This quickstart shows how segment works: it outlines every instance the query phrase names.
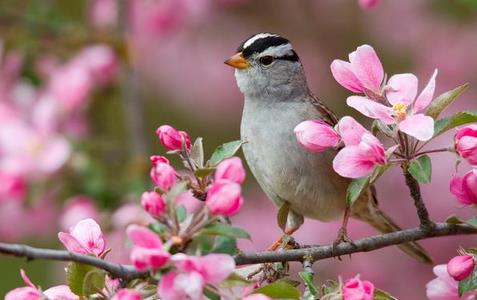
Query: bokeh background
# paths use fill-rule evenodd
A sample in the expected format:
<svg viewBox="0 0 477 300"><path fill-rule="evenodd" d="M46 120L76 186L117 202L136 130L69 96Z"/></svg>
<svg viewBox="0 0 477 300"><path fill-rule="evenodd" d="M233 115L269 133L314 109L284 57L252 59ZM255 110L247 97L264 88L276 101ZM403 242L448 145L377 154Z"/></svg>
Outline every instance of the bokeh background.
<svg viewBox="0 0 477 300"><path fill-rule="evenodd" d="M113 249L109 259L127 263L127 249L122 231L128 223L148 221L138 204L140 193L151 186L148 176L150 154L164 154L154 133L158 125L169 124L189 132L192 137L203 136L208 154L221 143L238 138L242 101L231 69L222 63L245 38L256 32L269 31L279 33L291 40L305 67L312 91L340 115L349 114L360 119L360 114L344 106L348 92L333 80L328 66L334 58L345 59L357 46L367 43L376 49L388 74L413 72L421 79L421 87L438 67L437 94L466 82L471 86L451 110L477 109L477 0L383 0L371 10L362 9L355 0L103 0L79 1L43 0L1 0L0 5L0 34L2 47L0 66L0 241L27 243L38 246L61 248L55 235L86 216L94 217L108 233L107 242ZM315 263L317 281L359 275L401 299L425 299L425 285L433 276L431 266L421 265L392 247L381 250ZM232 222L252 232L253 241L240 244L244 250L262 250L281 234L275 222L276 209L266 198L250 174L246 182L244 210ZM433 161L433 183L422 187L425 199L434 220L442 220L453 213L466 218L474 213L473 208L461 208L447 190L456 158L449 154L436 154ZM23 285L17 269L24 268L34 282L46 288L53 283L64 282L62 264L0 257L0 297L12 288ZM417 226L417 217L400 173L397 169L386 174L378 184L378 195L382 207L404 227ZM329 244L334 238L340 222L326 224L308 220L295 237L302 244ZM476 245L476 237L453 237L422 241L437 263L443 263L456 253L457 246ZM369 226L353 221L349 226L354 239L375 233ZM446 146L452 142L450 134L440 138L431 146ZM462 163L460 173L470 168Z"/></svg>

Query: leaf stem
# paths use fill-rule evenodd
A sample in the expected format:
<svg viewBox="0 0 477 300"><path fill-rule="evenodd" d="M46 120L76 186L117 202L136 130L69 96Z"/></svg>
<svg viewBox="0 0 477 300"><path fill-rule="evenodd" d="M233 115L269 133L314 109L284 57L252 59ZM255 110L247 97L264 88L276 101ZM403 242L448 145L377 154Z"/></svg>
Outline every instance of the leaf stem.
<svg viewBox="0 0 477 300"><path fill-rule="evenodd" d="M444 148L441 148L429 150L424 151L416 153L413 158L416 158L423 155L431 153L446 152L454 152L448 147Z"/></svg>

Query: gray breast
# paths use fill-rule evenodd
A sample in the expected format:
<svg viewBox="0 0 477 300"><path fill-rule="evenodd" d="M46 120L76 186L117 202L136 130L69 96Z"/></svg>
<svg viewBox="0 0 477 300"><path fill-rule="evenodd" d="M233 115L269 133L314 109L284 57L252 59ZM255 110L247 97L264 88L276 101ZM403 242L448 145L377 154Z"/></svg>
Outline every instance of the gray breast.
<svg viewBox="0 0 477 300"><path fill-rule="evenodd" d="M310 102L287 102L257 101L246 99L242 118L241 131L242 138L246 143L243 147L245 157L257 181L268 196L279 206L285 201L289 203L292 210L307 217L325 221L336 218L341 215L345 207L345 197L348 181L335 173L332 168L332 160L335 154L333 150L320 153L308 153L297 142L293 130L296 125L302 121L309 119L317 119L319 115L315 107Z"/></svg>

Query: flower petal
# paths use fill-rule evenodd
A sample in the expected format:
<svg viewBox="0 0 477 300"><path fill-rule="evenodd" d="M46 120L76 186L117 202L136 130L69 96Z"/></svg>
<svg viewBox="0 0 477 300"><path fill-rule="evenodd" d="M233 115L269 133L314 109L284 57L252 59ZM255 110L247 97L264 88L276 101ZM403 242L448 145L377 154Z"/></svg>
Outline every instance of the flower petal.
<svg viewBox="0 0 477 300"><path fill-rule="evenodd" d="M393 112L392 108L388 107L384 105L369 99L365 97L357 96L351 96L347 98L347 105L354 108L366 116L375 119L379 119L388 125L395 123L394 118L392 116Z"/></svg>
<svg viewBox="0 0 477 300"><path fill-rule="evenodd" d="M93 219L89 218L81 221L76 224L70 232L73 237L80 243L82 247L90 253L98 256L105 250L106 244L103 234L99 225Z"/></svg>
<svg viewBox="0 0 477 300"><path fill-rule="evenodd" d="M386 93L387 98L389 102L393 105L397 103L403 103L409 105L413 103L417 95L418 81L417 77L414 74L408 73L404 74L400 74L394 75L389 79L387 85L389 89Z"/></svg>
<svg viewBox="0 0 477 300"><path fill-rule="evenodd" d="M68 251L81 254L88 254L88 252L71 234L63 232L59 232L58 235L59 240L60 240L67 249Z"/></svg>
<svg viewBox="0 0 477 300"><path fill-rule="evenodd" d="M436 77L438 73L438 69L435 69L429 81L416 100L414 104L413 111L416 113L421 111L427 107L433 99L435 89L435 85Z"/></svg>
<svg viewBox="0 0 477 300"><path fill-rule="evenodd" d="M205 282L212 284L217 284L221 282L227 278L231 274L235 268L235 264L234 260L231 256L223 254L210 254L198 258L197 266L199 267L200 273L203 277Z"/></svg>
<svg viewBox="0 0 477 300"><path fill-rule="evenodd" d="M341 60L334 60L330 66L332 74L336 81L341 85L347 89L351 91L356 93L360 93L364 91L364 87L363 86L352 70L351 64L345 61Z"/></svg>
<svg viewBox="0 0 477 300"><path fill-rule="evenodd" d="M375 51L371 46L367 45L362 45L349 55L349 58L353 72L362 84L364 87L377 93L379 93L384 76L384 71L381 63Z"/></svg>
<svg viewBox="0 0 477 300"><path fill-rule="evenodd" d="M80 298L76 295L75 295L67 285L60 285L52 287L44 291L44 295L50 300L77 300Z"/></svg>
<svg viewBox="0 0 477 300"><path fill-rule="evenodd" d="M155 248L162 249L162 242L160 238L156 233L149 229L145 227L133 224L128 226L126 231L128 238L132 241L135 246L146 248Z"/></svg>
<svg viewBox="0 0 477 300"><path fill-rule="evenodd" d="M337 128L340 136L346 146L355 145L359 144L364 133L368 132L364 127L353 118L349 116L345 116L339 120Z"/></svg>
<svg viewBox="0 0 477 300"><path fill-rule="evenodd" d="M411 136L412 136L421 141L426 141L432 138L434 131L434 121L432 117L426 116L423 114L418 114L409 116L401 122L399 124L399 130Z"/></svg>
<svg viewBox="0 0 477 300"><path fill-rule="evenodd" d="M372 160L368 158L367 153L363 152L358 146L347 146L340 151L335 157L333 161L333 169L340 175L344 177L351 178L358 178L366 176L372 173L374 169L375 164Z"/></svg>

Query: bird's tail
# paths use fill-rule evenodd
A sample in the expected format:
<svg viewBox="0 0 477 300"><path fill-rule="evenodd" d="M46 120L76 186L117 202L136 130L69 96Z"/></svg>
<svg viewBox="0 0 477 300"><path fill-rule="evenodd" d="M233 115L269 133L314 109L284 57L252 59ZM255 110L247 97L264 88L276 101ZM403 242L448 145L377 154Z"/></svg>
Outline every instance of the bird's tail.
<svg viewBox="0 0 477 300"><path fill-rule="evenodd" d="M390 217L380 210L377 204L374 187L372 185L367 192L363 193L362 197L353 205L352 212L353 217L369 224L382 233L389 233L401 230L401 229ZM404 252L422 263L432 264L432 259L425 249L421 245L416 242L406 242L397 246Z"/></svg>

